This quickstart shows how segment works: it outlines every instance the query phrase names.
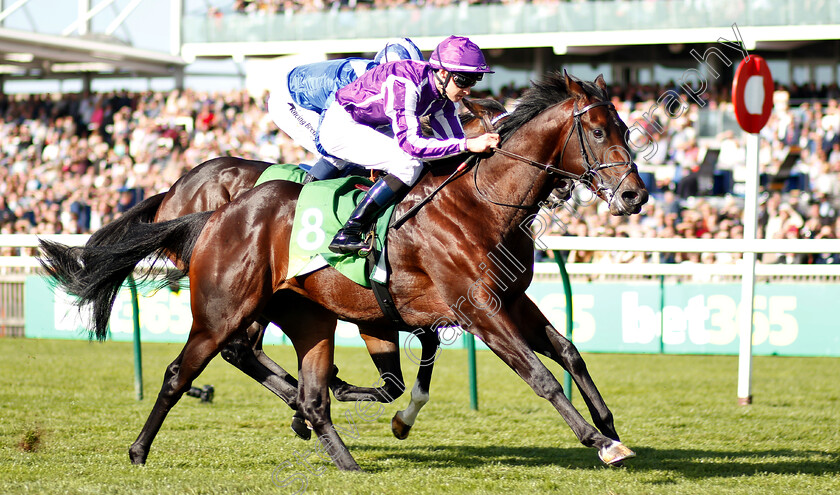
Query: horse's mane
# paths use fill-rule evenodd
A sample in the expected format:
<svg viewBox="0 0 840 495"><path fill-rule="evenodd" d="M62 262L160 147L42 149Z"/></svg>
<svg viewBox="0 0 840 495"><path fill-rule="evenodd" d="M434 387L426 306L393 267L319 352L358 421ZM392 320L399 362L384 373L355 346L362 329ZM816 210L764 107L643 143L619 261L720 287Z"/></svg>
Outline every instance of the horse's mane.
<svg viewBox="0 0 840 495"><path fill-rule="evenodd" d="M517 130L549 107L566 100L572 97L565 81L565 77L563 73L555 71L547 74L539 81L532 81L532 86L524 92L514 111L503 121L498 129L502 144ZM586 93L600 100L607 100L609 96L594 83L571 77L574 81L582 85Z"/></svg>

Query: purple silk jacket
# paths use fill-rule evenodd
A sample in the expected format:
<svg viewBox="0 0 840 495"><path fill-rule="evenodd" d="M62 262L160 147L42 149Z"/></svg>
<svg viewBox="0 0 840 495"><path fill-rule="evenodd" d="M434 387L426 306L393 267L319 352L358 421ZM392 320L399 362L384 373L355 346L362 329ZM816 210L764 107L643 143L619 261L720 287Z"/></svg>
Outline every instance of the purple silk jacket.
<svg viewBox="0 0 840 495"><path fill-rule="evenodd" d="M355 81L335 92L335 101L347 110L356 122L375 128L386 124L390 126L400 147L413 157L424 160L434 160L458 154L466 150L466 142L463 129L458 118L455 104L442 96L435 86L433 69L425 62L407 60L386 63L366 72ZM424 116L430 116L430 124L438 139L423 136L419 119Z"/></svg>

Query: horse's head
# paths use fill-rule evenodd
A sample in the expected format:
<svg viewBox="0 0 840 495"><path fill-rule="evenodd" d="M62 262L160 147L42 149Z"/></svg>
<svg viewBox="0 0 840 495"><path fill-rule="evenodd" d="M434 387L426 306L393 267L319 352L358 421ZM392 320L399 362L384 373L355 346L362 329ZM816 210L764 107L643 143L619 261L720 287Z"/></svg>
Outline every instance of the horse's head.
<svg viewBox="0 0 840 495"><path fill-rule="evenodd" d="M564 71L565 85L571 97L567 104L574 120L562 141L558 166L578 177L579 181L608 203L612 215L627 215L639 212L648 199L648 193L633 161L625 138L627 127L610 101L604 78L599 75L593 83L585 83L570 76Z"/></svg>

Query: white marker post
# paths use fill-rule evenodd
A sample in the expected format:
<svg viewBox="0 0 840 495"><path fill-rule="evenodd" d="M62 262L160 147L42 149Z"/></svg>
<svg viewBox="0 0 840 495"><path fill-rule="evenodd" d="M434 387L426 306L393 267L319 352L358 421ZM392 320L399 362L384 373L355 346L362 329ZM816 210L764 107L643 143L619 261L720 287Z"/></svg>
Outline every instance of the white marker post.
<svg viewBox="0 0 840 495"><path fill-rule="evenodd" d="M738 317L740 341L739 350L738 385L738 404L745 405L752 403L751 385L752 341L754 302L755 272L756 252L744 252L742 262L741 300ZM758 183L758 160L760 141L758 134L748 134L746 138L746 159L747 173L743 219L744 229L744 240L748 242L752 241L756 238Z"/></svg>
<svg viewBox="0 0 840 495"><path fill-rule="evenodd" d="M764 59L751 54L740 63L735 75L732 94L736 117L740 125L748 134L746 140L746 161L747 173L743 221L744 227L744 240L750 242L756 239L760 140L758 133L768 121L772 108L772 98L774 87L772 77ZM747 405L752 403L751 385L752 345L756 252L745 252L743 258L741 292L741 301L739 309L740 341L739 350L738 401L739 405Z"/></svg>

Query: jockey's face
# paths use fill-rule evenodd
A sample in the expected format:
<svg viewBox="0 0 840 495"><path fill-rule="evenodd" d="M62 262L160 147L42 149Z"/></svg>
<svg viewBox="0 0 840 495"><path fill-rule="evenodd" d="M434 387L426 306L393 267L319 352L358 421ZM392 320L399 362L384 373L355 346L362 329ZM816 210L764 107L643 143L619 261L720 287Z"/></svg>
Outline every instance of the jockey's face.
<svg viewBox="0 0 840 495"><path fill-rule="evenodd" d="M445 92L447 98L452 102L457 103L471 92L471 87L462 88L457 85L454 77L450 77L446 88L442 88L442 83L438 81L438 88L442 93ZM447 81L448 72L444 70L440 70L441 81Z"/></svg>

